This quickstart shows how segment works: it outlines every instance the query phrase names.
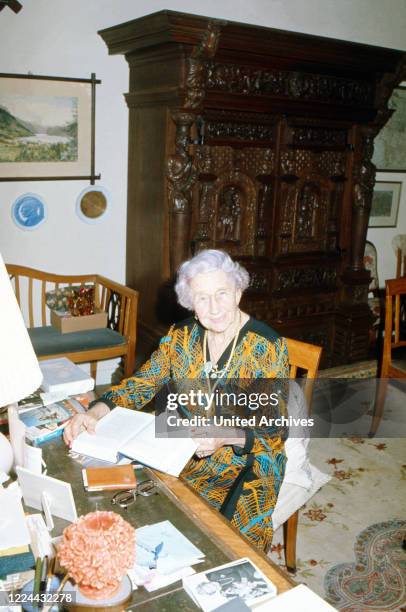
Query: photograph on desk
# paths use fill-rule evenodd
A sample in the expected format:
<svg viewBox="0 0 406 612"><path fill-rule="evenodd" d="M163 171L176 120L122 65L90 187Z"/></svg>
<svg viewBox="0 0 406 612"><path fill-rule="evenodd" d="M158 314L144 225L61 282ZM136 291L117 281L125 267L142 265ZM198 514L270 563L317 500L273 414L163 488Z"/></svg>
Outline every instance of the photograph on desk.
<svg viewBox="0 0 406 612"><path fill-rule="evenodd" d="M244 558L188 577L183 579L183 587L196 604L206 612L211 612L234 599L238 598L243 600L247 606L251 608L277 595L277 588L248 558Z"/></svg>

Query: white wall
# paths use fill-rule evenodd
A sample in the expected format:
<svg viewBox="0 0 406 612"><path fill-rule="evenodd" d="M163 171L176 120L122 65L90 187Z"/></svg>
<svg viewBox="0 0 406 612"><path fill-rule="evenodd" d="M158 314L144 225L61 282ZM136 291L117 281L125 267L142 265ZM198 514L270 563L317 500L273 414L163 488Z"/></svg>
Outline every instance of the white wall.
<svg viewBox="0 0 406 612"><path fill-rule="evenodd" d="M0 14L0 72L37 74L87 78L93 71L103 82L97 87L96 120L96 171L102 174L101 182L113 195L113 209L108 219L92 226L84 223L75 215L75 201L78 194L86 185L84 181L22 182L0 183L0 249L6 261L63 273L98 272L122 282L125 277L126 185L127 161L127 109L122 93L127 92L128 68L123 56L108 56L107 49L96 31L165 8L290 30L396 48L406 49L406 3L402 0L253 0L207 0L203 3L196 0L22 0L23 10L17 15L6 7ZM35 231L27 232L18 229L11 220L11 207L15 198L26 192L39 193L47 203L49 214L47 221ZM389 230L371 230L371 239L384 249L393 232ZM406 232L406 213L403 209L400 214L398 231ZM385 264L381 278L386 274L390 264ZM405 192L401 203L405 209Z"/></svg>
<svg viewBox="0 0 406 612"><path fill-rule="evenodd" d="M378 271L379 287L385 287L385 280L395 278L396 274L396 257L391 244L392 238L398 234L406 234L406 173L399 173L393 174L376 172L376 181L402 181L397 223L396 228L369 228L367 237L375 246L377 250Z"/></svg>

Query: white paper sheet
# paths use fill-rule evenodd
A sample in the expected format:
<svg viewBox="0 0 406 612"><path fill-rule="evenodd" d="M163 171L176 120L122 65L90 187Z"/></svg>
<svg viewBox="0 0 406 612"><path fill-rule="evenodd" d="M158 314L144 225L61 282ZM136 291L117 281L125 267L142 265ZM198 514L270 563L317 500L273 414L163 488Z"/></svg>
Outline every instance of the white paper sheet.
<svg viewBox="0 0 406 612"><path fill-rule="evenodd" d="M10 490L1 488L0 491L0 550L5 550L9 548L18 547L29 545L31 541L29 532L25 517L20 495L20 489L14 489Z"/></svg>

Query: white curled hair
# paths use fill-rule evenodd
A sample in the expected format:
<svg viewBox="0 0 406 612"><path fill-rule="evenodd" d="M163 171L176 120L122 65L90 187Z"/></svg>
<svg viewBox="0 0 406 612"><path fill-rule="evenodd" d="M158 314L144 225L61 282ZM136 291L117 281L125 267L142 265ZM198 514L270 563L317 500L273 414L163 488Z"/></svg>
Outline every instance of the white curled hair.
<svg viewBox="0 0 406 612"><path fill-rule="evenodd" d="M229 255L223 251L211 249L207 249L200 252L192 258L182 263L178 270L177 279L175 286L175 290L179 304L189 310L193 310L190 286L190 282L198 273L206 273L218 270L222 270L232 278L237 288L243 292L249 286L249 275L246 269L242 267L239 263L233 261Z"/></svg>

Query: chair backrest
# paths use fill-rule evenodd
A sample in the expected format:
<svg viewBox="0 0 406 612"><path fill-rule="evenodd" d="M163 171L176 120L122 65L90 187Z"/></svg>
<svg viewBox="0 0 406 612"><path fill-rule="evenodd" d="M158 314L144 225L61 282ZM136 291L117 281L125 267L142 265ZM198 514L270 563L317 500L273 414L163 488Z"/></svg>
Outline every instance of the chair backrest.
<svg viewBox="0 0 406 612"><path fill-rule="evenodd" d="M385 326L384 349L384 358L390 359L391 349L401 346L406 346L406 340L401 340L401 327L404 322L402 318L405 314L402 310L402 303L401 296L406 296L406 277L401 278L386 280L386 303Z"/></svg>
<svg viewBox="0 0 406 612"><path fill-rule="evenodd" d="M58 275L14 264L6 264L6 268L8 272L15 291L16 298L25 319L28 327L44 326L49 324L49 311L46 307L46 293L70 285L86 283L96 284L96 275Z"/></svg>
<svg viewBox="0 0 406 612"><path fill-rule="evenodd" d="M406 346L406 340L401 340L401 332L405 325L405 312L404 307L406 296L406 277L396 279L386 280L385 330L380 378L396 377L397 376L402 377L405 375L392 365L392 350L401 346ZM405 296L403 300L400 297Z"/></svg>
<svg viewBox="0 0 406 612"><path fill-rule="evenodd" d="M303 391L310 412L314 381L317 376L322 351L322 347L286 337L288 351L289 367L289 378L296 378L302 373L306 373L306 380Z"/></svg>
<svg viewBox="0 0 406 612"><path fill-rule="evenodd" d="M392 246L396 256L396 279L406 275L406 234L397 234L392 240Z"/></svg>
<svg viewBox="0 0 406 612"><path fill-rule="evenodd" d="M53 290L71 285L94 284L95 289L94 296L96 308L108 312L108 326L126 337L129 342L135 344L138 295L137 291L96 274L70 275L59 275L13 264L6 264L6 268L10 276L18 303L26 321L27 327L32 327L49 325L50 313L46 303L46 293Z"/></svg>

